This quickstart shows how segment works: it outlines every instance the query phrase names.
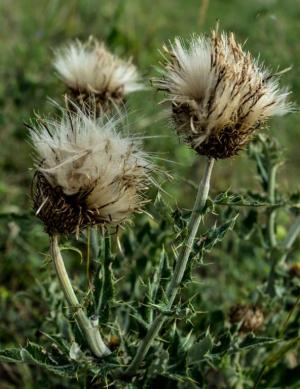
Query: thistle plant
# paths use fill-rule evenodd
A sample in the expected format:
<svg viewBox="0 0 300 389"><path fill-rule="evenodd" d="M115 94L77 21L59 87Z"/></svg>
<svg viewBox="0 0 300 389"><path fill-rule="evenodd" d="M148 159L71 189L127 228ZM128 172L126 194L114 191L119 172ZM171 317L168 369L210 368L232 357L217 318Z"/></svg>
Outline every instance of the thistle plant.
<svg viewBox="0 0 300 389"><path fill-rule="evenodd" d="M99 115L106 113L124 103L124 99L129 94L144 88L137 70L131 59L127 60L121 59L109 52L103 43L98 42L95 38L90 38L87 42L83 43L78 40L56 51L54 62L54 66L59 76L68 88L67 96L83 108L92 109Z"/></svg>
<svg viewBox="0 0 300 389"><path fill-rule="evenodd" d="M282 115L290 111L292 106L287 101L288 92L280 90L276 76L271 75L254 61L249 53L244 52L241 46L237 44L233 35L228 36L224 34L220 35L214 31L210 39L203 37L193 37L186 48L179 38L169 48L165 47L165 64L162 70L163 76L153 82L157 89L167 92L166 100L171 102L172 116L178 134L184 138L185 142L199 154L207 157L204 175L200 183L188 227L188 233L179 252L174 271L166 292L167 308L171 309L185 273L192 249L193 244L202 218L202 213L208 197L212 169L215 159L222 159L232 157L248 143L252 135L271 115ZM159 314L154 320L140 346L136 355L129 368L128 373L134 372L140 364L160 330L167 317Z"/></svg>
<svg viewBox="0 0 300 389"><path fill-rule="evenodd" d="M76 113L64 112L59 120L43 120L38 122L37 128L31 128L31 138L37 154L36 169L33 184L33 200L35 213L43 222L50 239L51 252L55 268L66 298L93 353L99 357L109 354L109 349L105 346L97 327L97 319L95 324L87 318L80 305L73 290L58 247L58 237L62 234L75 234L79 236L80 232L89 226L100 226L103 231L118 227L129 219L132 213L140 211L145 201L144 194L149 182L150 161L147 155L140 150L138 142L133 138L121 136L116 129L118 124L116 119L94 119L88 116L78 109Z"/></svg>
<svg viewBox="0 0 300 389"><path fill-rule="evenodd" d="M96 117L102 117L106 115L112 115L114 111L122 115L120 108L124 107L126 96L129 94L143 89L144 87L136 67L132 62L132 59L124 60L114 55L108 51L103 42L100 43L96 38L90 37L88 41L84 43L78 40L70 43L55 51L54 66L60 79L64 82L67 87L67 91L65 101L67 110L71 111L76 110L77 105L83 111ZM87 241L91 241L91 246L94 258L98 255L99 251L98 237L96 231L92 228L88 233Z"/></svg>
<svg viewBox="0 0 300 389"><path fill-rule="evenodd" d="M175 386L181 389L205 387L257 387L262 383L274 387L285 385L286 376L275 364L284 364L283 357L299 343L300 316L296 309L299 302L299 264L288 264L289 254L300 232L299 195L285 193L277 181L282 161L280 146L265 130L269 117L284 115L294 109L288 90L280 87L279 80L282 72L273 73L260 63L236 41L234 35L213 31L210 36L192 36L188 41L178 38L163 47L160 75L151 81L155 89L164 93L163 103L167 106L169 118L177 135L195 154L202 164L203 174L198 186L186 180L197 192L191 211L169 205L158 185L152 202L145 193L155 181L151 173L156 170L148 153L142 150L141 137L120 131L124 115L112 115L115 108L119 111L128 94L142 88L140 77L131 61L122 60L108 52L104 45L93 39L85 43L77 41L56 52L54 65L59 76L68 88L65 108L54 118L38 118L29 127L35 158L32 192L33 209L49 237L51 255L56 273L71 315L71 320L64 315L51 276L37 290L51 305L51 315L39 325L41 337L19 349L0 350L0 361L31 364L63 378L58 384L68 388L73 384L91 388L110 386L132 389ZM247 149L248 157L256 167L259 184L238 194L228 189L216 195L209 193L215 163L238 155L242 149ZM66 238L85 250L74 249L88 262L91 241L87 239L91 230L98 249L86 274L78 270L78 282L74 291L62 257L60 242ZM267 377L273 368L279 371L274 382ZM82 284L88 280L88 292L82 292ZM241 276L236 269L240 266L247 271ZM245 287L244 279L251 276L253 280ZM134 214L140 215L132 222Z"/></svg>
<svg viewBox="0 0 300 389"><path fill-rule="evenodd" d="M210 39L203 36L193 36L187 44L178 38L169 47L164 46L164 59L162 77L153 80L154 86L159 90L166 92L166 100L171 102L172 116L178 135L183 138L186 143L199 154L209 158L220 159L229 158L237 154L250 140L255 131L262 127L269 117L284 115L292 109L292 104L287 101L288 91L279 87L278 79L279 74L273 74L266 69L237 43L233 34L227 35L213 31Z"/></svg>

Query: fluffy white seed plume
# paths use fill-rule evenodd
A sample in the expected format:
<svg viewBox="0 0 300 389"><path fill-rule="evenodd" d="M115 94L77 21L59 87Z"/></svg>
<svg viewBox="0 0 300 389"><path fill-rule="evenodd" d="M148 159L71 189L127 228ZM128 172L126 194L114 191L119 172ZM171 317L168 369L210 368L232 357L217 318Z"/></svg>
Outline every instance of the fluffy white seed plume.
<svg viewBox="0 0 300 389"><path fill-rule="evenodd" d="M79 103L88 105L93 100L106 111L108 104L118 104L123 101L124 97L130 93L143 89L143 86L136 68L131 59L125 60L119 58L108 51L105 47L103 43L99 43L96 39L90 38L85 44L78 40L69 44L56 52L54 62L54 66L60 77L70 89L72 97L76 99Z"/></svg>
<svg viewBox="0 0 300 389"><path fill-rule="evenodd" d="M166 100L172 102L172 115L178 134L182 136L188 144L200 154L215 158L227 158L236 154L249 140L255 129L262 125L268 117L275 115L284 115L292 109L292 104L287 102L289 92L279 88L278 77L279 73L272 75L235 41L234 35L219 34L213 30L212 36L208 38L203 36L195 36L185 45L179 38L169 47L164 47L164 63L162 71L163 77L153 80L154 87L167 93Z"/></svg>
<svg viewBox="0 0 300 389"><path fill-rule="evenodd" d="M150 181L149 175L151 167L148 156L141 150L139 142L133 138L127 137L122 137L116 128L120 119L95 119L78 110L74 113L64 111L60 120L44 121L39 120L37 128L31 128L31 139L37 153L36 173L33 185L33 199L35 211L45 224L48 233L77 233L88 225L99 225L105 228L118 226L126 220L134 211L140 211L145 202L144 193Z"/></svg>

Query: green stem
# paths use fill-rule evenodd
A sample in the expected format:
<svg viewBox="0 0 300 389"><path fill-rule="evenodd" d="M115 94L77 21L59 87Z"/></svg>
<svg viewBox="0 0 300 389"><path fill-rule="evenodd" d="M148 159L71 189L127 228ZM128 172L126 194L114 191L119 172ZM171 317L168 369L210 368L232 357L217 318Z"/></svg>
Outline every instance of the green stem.
<svg viewBox="0 0 300 389"><path fill-rule="evenodd" d="M271 257L271 261L269 273L267 283L266 292L271 296L275 296L275 285L274 287L275 279L275 271L277 264L278 258L273 249L268 255ZM269 243L271 249L276 248L277 242L275 230L276 214L276 209L270 208L268 215L268 222L267 227ZM277 169L279 165L273 165L270 170L269 176L268 193L269 201L271 204L275 204L276 177Z"/></svg>
<svg viewBox="0 0 300 389"><path fill-rule="evenodd" d="M268 230L269 240L271 247L275 247L277 244L276 236L275 231L275 227L276 209L271 209L269 215L268 226ZM276 180L276 176L278 165L274 165L271 169L269 179L268 196L271 204L275 204L275 200Z"/></svg>
<svg viewBox="0 0 300 389"><path fill-rule="evenodd" d="M98 259L100 249L99 240L98 231L96 227L91 227L90 230L90 235L91 253L91 260L94 261Z"/></svg>
<svg viewBox="0 0 300 389"><path fill-rule="evenodd" d="M98 357L102 357L110 354L110 351L104 343L101 336L99 332L97 320L93 321L89 320L80 305L72 286L62 258L58 243L58 236L53 234L50 238L50 248L52 257L56 272L66 299L70 307L70 308L74 310L74 315L78 325L86 339L87 342L92 352Z"/></svg>
<svg viewBox="0 0 300 389"><path fill-rule="evenodd" d="M257 389L263 376L266 369L266 366L263 366L260 370L258 375L256 379L254 384L253 389Z"/></svg>
<svg viewBox="0 0 300 389"><path fill-rule="evenodd" d="M287 250L289 250L292 246L294 243L300 232L300 216L299 214L290 228L287 235L285 239L284 238L283 247Z"/></svg>
<svg viewBox="0 0 300 389"><path fill-rule="evenodd" d="M197 233L202 217L202 212L207 200L210 186L210 181L212 170L214 163L214 159L208 159L206 165L204 175L199 185L197 194L191 217L188 226L188 233L178 257L172 278L167 289L167 295L168 301L167 310L171 309L183 278L186 268L192 249L195 237ZM129 375L134 374L142 362L157 335L165 322L167 317L160 313L154 320L148 330L147 334L140 344L136 354L126 372Z"/></svg>

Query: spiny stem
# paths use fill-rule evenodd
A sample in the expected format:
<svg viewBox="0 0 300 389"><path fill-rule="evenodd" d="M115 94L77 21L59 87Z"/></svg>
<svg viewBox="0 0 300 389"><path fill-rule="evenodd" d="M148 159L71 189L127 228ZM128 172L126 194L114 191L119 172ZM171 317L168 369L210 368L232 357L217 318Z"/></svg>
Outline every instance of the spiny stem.
<svg viewBox="0 0 300 389"><path fill-rule="evenodd" d="M188 233L178 257L174 272L171 280L168 286L167 291L168 304L167 308L169 311L172 307L186 269L187 264L191 253L194 241L196 235L202 218L202 212L207 200L209 191L211 174L214 163L214 159L207 159L204 175L199 185L198 190L191 217L188 226ZM126 375L134 374L142 362L153 342L166 320L166 316L160 313L157 316L152 323L145 337L141 342L136 354L130 365L126 371Z"/></svg>
<svg viewBox="0 0 300 389"><path fill-rule="evenodd" d="M65 296L70 308L74 310L74 315L76 319L78 325L86 339L87 342L92 352L98 357L102 357L110 354L110 351L104 343L101 336L99 332L98 325L97 321L93 322L87 317L80 305L72 286L62 258L58 243L58 236L53 234L50 238L50 248L52 257L56 272Z"/></svg>

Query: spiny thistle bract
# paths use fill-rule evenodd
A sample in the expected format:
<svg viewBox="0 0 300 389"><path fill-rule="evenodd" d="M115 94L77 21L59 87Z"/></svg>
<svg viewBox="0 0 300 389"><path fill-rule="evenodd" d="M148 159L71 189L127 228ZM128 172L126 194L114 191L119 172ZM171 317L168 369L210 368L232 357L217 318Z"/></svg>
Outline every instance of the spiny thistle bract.
<svg viewBox="0 0 300 389"><path fill-rule="evenodd" d="M289 91L280 89L278 81L278 74L272 75L253 58L249 52L243 51L242 46L237 43L233 34L227 35L213 31L211 37L193 36L186 46L179 38L169 47L164 46L164 65L162 70L163 76L153 80L154 86L159 90L167 92L166 100L172 103L172 116L178 134L199 154L218 159L228 158L238 153L250 139L253 132L265 122L268 117L275 115L283 115L292 109L292 104L287 102Z"/></svg>
<svg viewBox="0 0 300 389"><path fill-rule="evenodd" d="M108 112L112 106L116 106L124 101L124 97L130 93L143 89L141 81L135 65L130 60L123 60L114 55L107 50L103 43L99 43L96 39L90 38L85 44L78 40L67 45L59 50L55 52L54 66L60 77L68 87L70 91L70 97L82 106L94 107L97 113Z"/></svg>
<svg viewBox="0 0 300 389"><path fill-rule="evenodd" d="M46 230L49 234L60 233L78 233L88 225L99 225L103 228L116 227L123 223L134 211L140 211L145 202L144 193L148 186L150 179L151 164L148 157L140 148L140 141L132 137L123 137L116 131L121 118L101 118L96 119L79 110L75 112L62 111L61 119L55 120L38 120L36 127L31 129L31 137L33 145L37 152L36 171L33 182L32 193L34 209L39 218L44 222Z"/></svg>

